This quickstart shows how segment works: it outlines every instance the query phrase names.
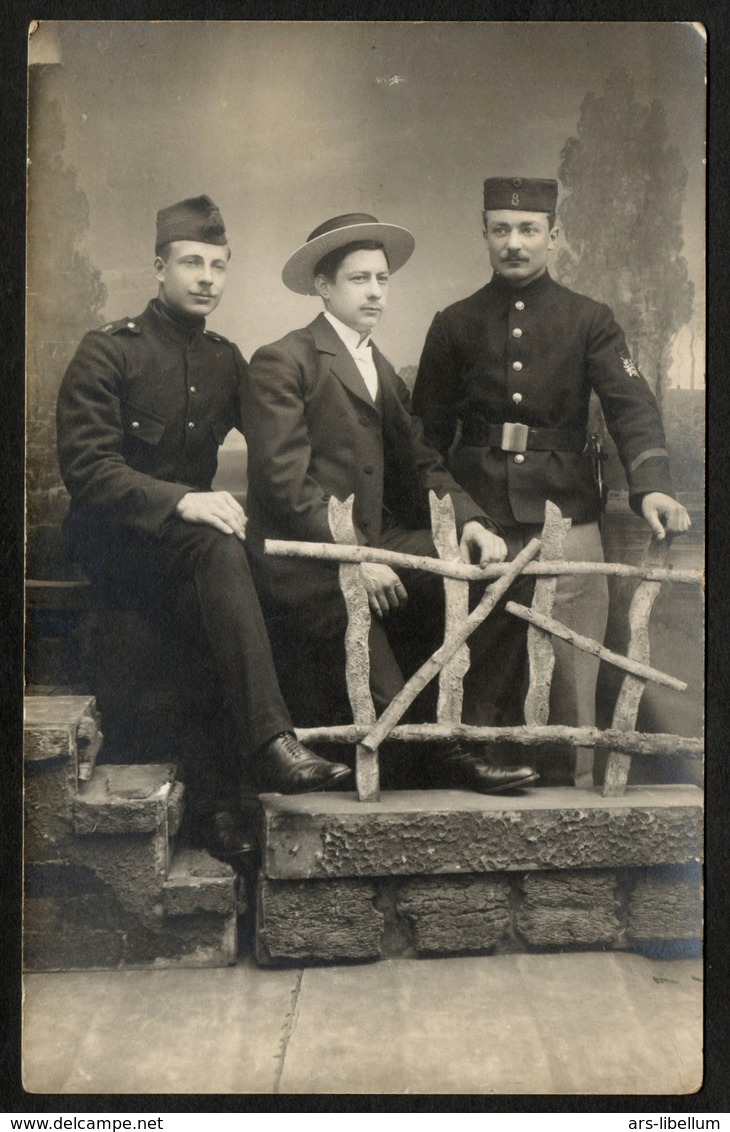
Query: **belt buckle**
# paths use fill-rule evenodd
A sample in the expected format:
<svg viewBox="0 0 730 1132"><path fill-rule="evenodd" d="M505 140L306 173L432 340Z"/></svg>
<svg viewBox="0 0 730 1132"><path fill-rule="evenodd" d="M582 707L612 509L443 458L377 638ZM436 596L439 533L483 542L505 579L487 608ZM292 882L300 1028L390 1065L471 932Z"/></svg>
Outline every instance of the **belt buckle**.
<svg viewBox="0 0 730 1132"><path fill-rule="evenodd" d="M527 451L528 433L529 430L527 425L522 423L512 423L508 422L503 424L502 430L501 449L510 452L523 452Z"/></svg>

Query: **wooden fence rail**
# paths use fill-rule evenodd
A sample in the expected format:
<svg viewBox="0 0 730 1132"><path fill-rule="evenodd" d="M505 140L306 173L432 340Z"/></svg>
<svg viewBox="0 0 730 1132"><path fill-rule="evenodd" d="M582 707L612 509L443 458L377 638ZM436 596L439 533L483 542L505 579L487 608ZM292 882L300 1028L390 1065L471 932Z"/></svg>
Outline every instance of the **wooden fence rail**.
<svg viewBox="0 0 730 1132"><path fill-rule="evenodd" d="M528 746L554 743L610 750L602 793L610 797L624 793L632 754L702 757L703 742L695 738L638 732L634 730L641 696L648 680L683 693L686 683L649 665L649 617L662 583L703 584L701 571L667 569L667 542L652 541L642 566L565 561L562 542L570 525L554 504L547 503L543 531L512 561L481 568L460 563L453 507L450 497L439 500L431 493L432 532L438 558L410 555L357 545L352 517L353 497L345 501L329 500L329 522L334 544L266 540L266 553L339 562L339 579L347 609L348 623L345 642L347 686L354 724L296 730L304 741L355 743L356 749L356 783L360 801L379 800L379 746L387 739L411 742L456 739L468 742L515 742ZM444 642L409 680L377 720L370 689L368 644L370 609L358 566L363 562L381 562L396 568L423 569L443 576L445 593ZM525 725L509 727L470 726L462 723L463 681L469 667L468 637L493 609L521 573L537 576L530 608L508 600L505 611L528 622L529 685L525 701ZM555 662L552 636L559 636L576 648L596 656L625 672L610 729L548 725L550 686ZM551 617L558 576L569 574L599 574L641 579L629 609L630 638L626 658L605 648L602 643L579 635ZM437 676L439 680L437 720L434 724L400 724L403 714L425 686ZM468 612L468 585L471 580L490 581L476 608Z"/></svg>

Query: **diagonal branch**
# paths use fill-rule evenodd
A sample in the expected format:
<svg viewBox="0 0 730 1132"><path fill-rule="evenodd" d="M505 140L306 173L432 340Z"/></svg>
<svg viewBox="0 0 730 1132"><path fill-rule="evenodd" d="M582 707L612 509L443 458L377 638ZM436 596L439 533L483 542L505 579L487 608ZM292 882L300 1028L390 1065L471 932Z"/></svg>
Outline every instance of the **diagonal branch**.
<svg viewBox="0 0 730 1132"><path fill-rule="evenodd" d="M564 639L580 650L589 653L622 669L635 675L673 689L684 692L688 688L686 683L649 666L622 656L600 645L594 640L576 633L556 620L536 613L526 607L513 602L507 602L505 606L506 611Z"/></svg>
<svg viewBox="0 0 730 1132"><path fill-rule="evenodd" d="M511 583L521 572L525 564L533 559L540 552L541 542L536 538L510 563L508 571L496 582L487 588L480 601L457 632L452 635L421 667L408 681L362 741L362 745L372 750L378 747L420 692L429 682L457 652L471 634L492 611Z"/></svg>

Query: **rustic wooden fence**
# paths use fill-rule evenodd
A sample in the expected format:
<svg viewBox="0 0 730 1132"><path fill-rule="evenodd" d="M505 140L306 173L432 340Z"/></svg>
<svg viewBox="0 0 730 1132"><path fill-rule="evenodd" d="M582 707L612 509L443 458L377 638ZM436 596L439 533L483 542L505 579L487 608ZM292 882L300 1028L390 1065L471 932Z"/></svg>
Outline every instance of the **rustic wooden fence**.
<svg viewBox="0 0 730 1132"><path fill-rule="evenodd" d="M340 562L339 578L348 613L346 640L347 685L354 724L296 730L303 741L356 743L356 783L360 801L379 800L379 746L386 738L408 742L451 739L495 743L514 742L527 746L553 743L609 750L602 792L605 797L624 794L632 754L702 757L703 740L669 734L636 732L635 727L640 700L648 680L684 693L687 684L650 666L649 625L651 610L662 583L702 584L702 572L666 568L668 540L651 542L641 566L565 561L563 554L563 539L570 525L556 506L548 502L541 537L532 540L513 561L482 568L461 563L451 497L440 500L430 493L432 531L438 558L423 557L357 545L352 516L353 496L344 502L330 499L329 522L334 544L266 540L266 553ZM444 642L410 679L377 720L370 691L368 644L370 617L368 598L358 570L360 562L380 562L393 567L426 570L443 576L446 606ZM530 608L508 600L504 609L528 622L529 685L524 706L525 725L509 727L472 726L461 723L464 678L469 666L468 637L493 609L519 574L537 575ZM610 729L548 725L550 687L554 665L553 634L624 671ZM630 637L626 657L609 650L599 642L579 635L551 617L558 576L591 573L641 579L629 608ZM398 724L404 713L428 682L439 676L437 720L434 724ZM469 581L492 579L477 606L469 613Z"/></svg>

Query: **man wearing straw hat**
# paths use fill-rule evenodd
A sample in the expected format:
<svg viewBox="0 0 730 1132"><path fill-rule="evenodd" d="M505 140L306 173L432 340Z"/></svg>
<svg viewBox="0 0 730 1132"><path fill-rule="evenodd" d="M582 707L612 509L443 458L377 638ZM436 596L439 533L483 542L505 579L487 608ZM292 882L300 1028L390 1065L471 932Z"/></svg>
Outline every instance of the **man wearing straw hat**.
<svg viewBox="0 0 730 1132"><path fill-rule="evenodd" d="M558 182L548 179L497 176L484 181L483 233L494 275L482 289L436 314L426 339L414 391L414 407L423 420L426 438L446 458L456 479L497 519L513 556L541 527L548 498L573 522L564 544L565 557L577 561L604 561L598 519L601 505L587 443L589 396L595 390L628 478L630 506L643 517L656 537L685 531L691 525L687 511L673 496L663 429L655 399L629 354L624 335L607 306L557 284L547 269L559 231L555 225ZM593 725L598 660L555 638L556 663L551 692L551 721L576 726ZM558 579L553 615L579 633L602 641L609 607L606 577L587 575ZM589 769L592 757L587 752L577 761ZM593 781L587 768L583 782Z"/></svg>
<svg viewBox="0 0 730 1132"><path fill-rule="evenodd" d="M222 217L210 197L199 195L158 211L154 267L159 290L141 315L107 324L85 336L63 379L58 402L58 448L61 471L72 499L66 529L73 555L81 562L105 605L139 608L158 626L182 640L192 667L202 655L212 660L234 735L235 772L262 791L297 793L326 789L349 775L349 768L320 758L297 741L280 690L262 614L248 566L245 547L246 517L238 501L226 491L212 491L219 445L232 427L240 428L237 388L247 366L235 344L206 328L205 319L217 306L224 290L230 251ZM228 857L246 849L248 836L241 820L236 789L220 797L213 785L219 767L204 768L208 797L199 814L197 836L214 852Z"/></svg>
<svg viewBox="0 0 730 1132"><path fill-rule="evenodd" d="M287 261L282 274L286 287L299 294L320 296L325 308L310 324L257 351L242 382L242 417L249 450L249 551L273 638L283 638L282 662L288 670L282 683L297 724L337 722L328 715L345 704L343 640L346 618L336 564L264 555L265 538L333 542L327 516L329 498L354 498L353 518L358 543L414 554L435 555L429 524L428 491L452 496L463 560L485 564L503 559L507 550L493 523L447 472L436 452L423 442L420 423L411 413L407 389L369 337L385 309L390 277L410 258L415 242L409 231L366 214L346 214L322 223ZM443 583L425 572L396 572L386 565L366 563L361 566L372 615L370 638L371 690L379 713L404 684L403 669L425 660L442 640L439 603ZM530 767L495 767L478 752L451 746L432 753L428 784L492 792L526 784L536 777ZM509 657L493 652L491 695L496 699L508 685ZM498 612L488 619L491 641L502 623Z"/></svg>

